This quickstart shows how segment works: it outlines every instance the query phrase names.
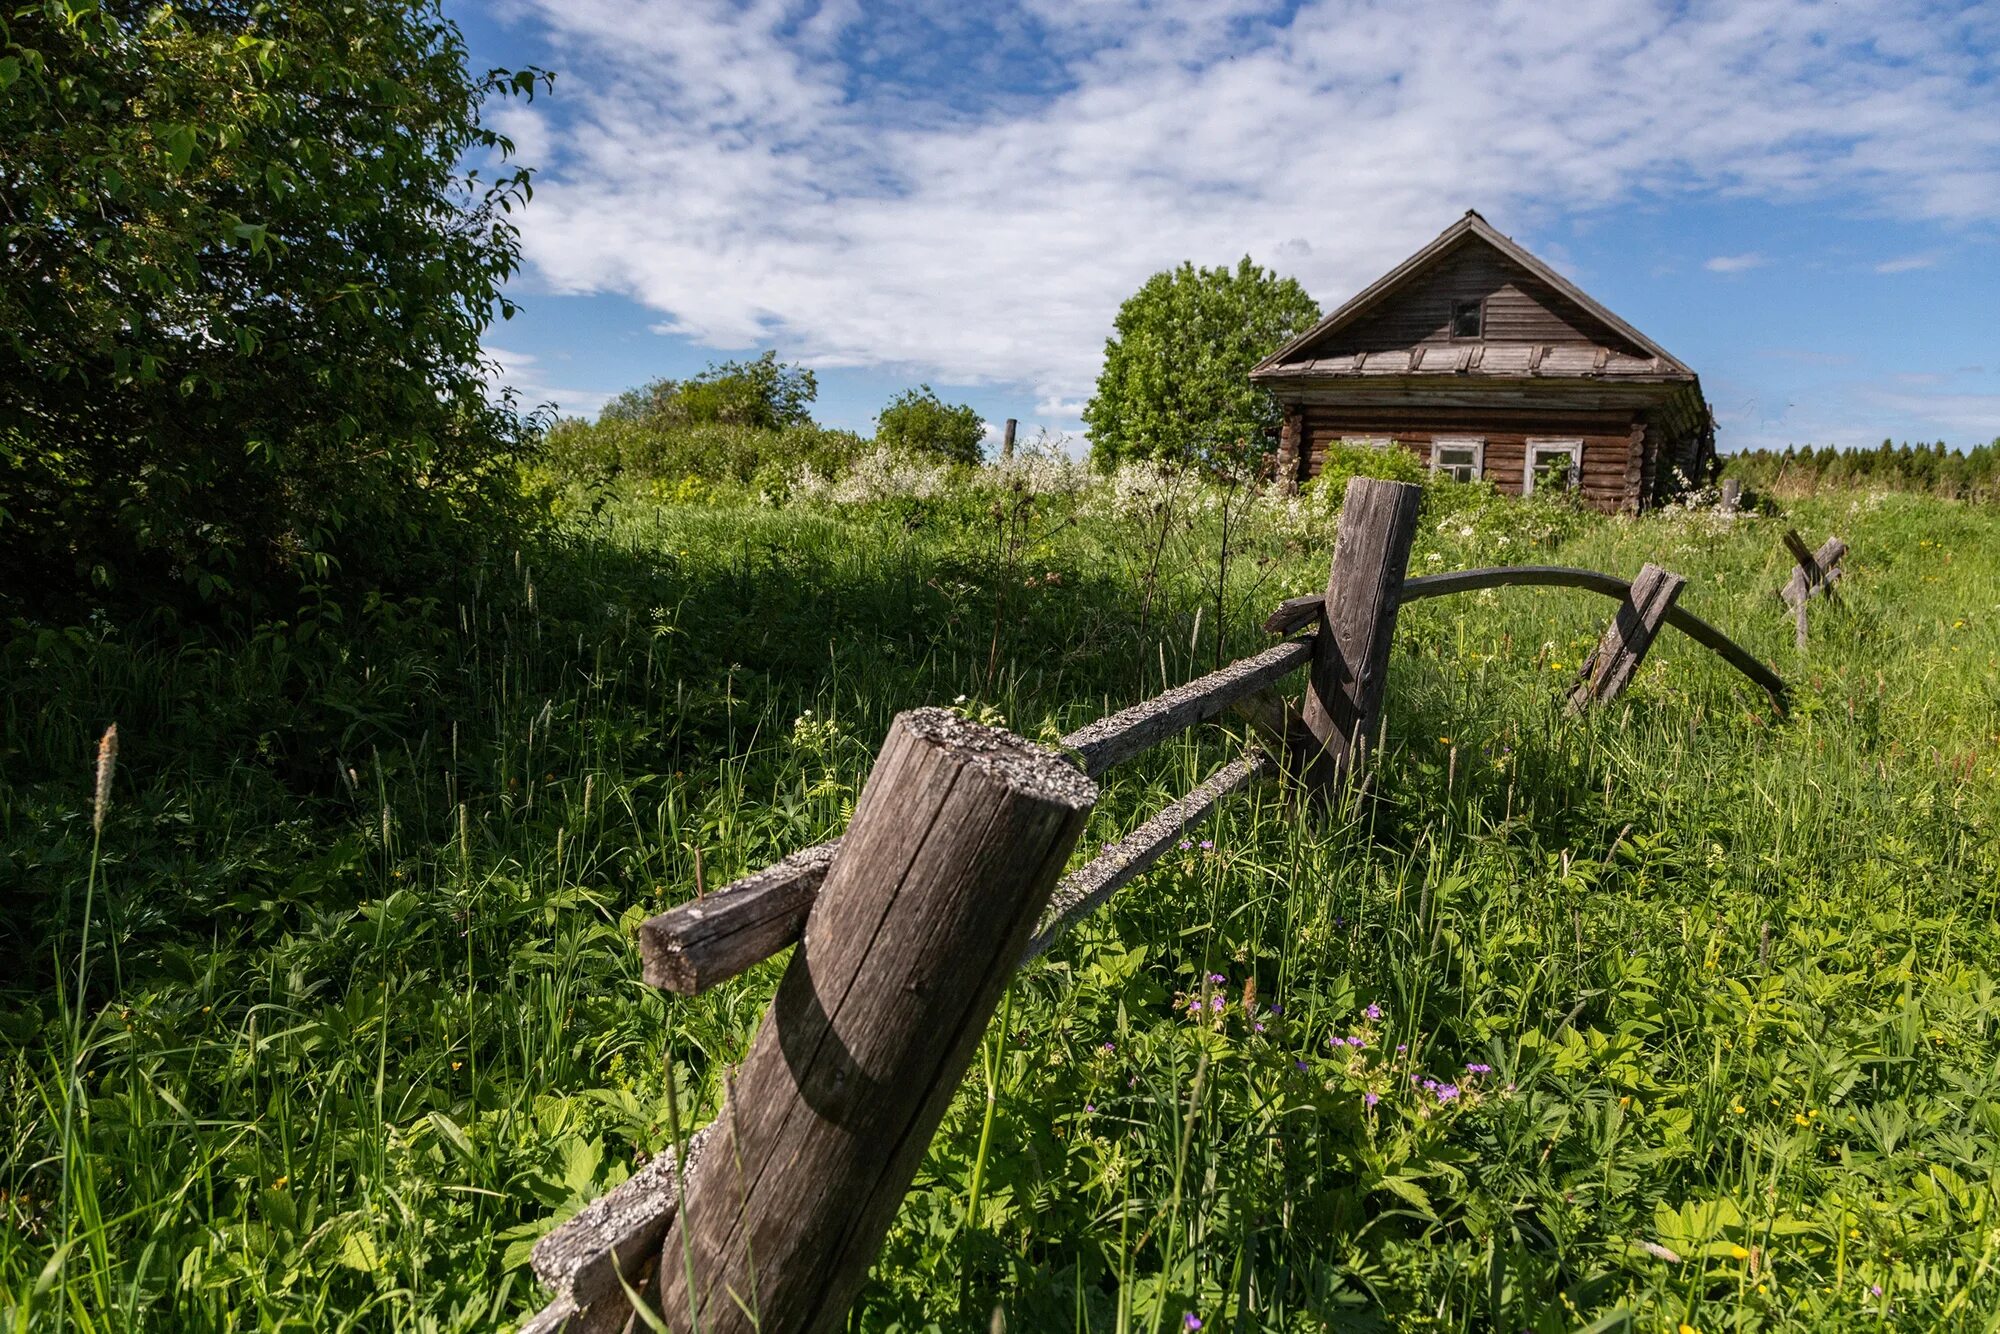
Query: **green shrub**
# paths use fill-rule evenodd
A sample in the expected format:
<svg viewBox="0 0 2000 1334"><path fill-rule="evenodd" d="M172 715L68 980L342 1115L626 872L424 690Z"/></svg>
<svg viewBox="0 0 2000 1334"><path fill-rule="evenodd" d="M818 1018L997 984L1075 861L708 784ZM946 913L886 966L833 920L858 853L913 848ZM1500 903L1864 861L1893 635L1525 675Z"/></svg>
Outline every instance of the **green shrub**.
<svg viewBox="0 0 2000 1334"><path fill-rule="evenodd" d="M538 72L471 74L459 30L430 3L157 6L92 0L49 0L12 7L0 38L0 253L0 517L0 602L65 615L87 601L226 607L235 615L289 606L303 583L410 589L460 565L467 548L527 518L515 476L535 434L510 408L489 406L479 341L519 256L511 210L526 199L529 173L506 164L513 145L481 121L488 96L532 92ZM461 164L498 161L490 179Z"/></svg>
<svg viewBox="0 0 2000 1334"><path fill-rule="evenodd" d="M942 402L927 383L896 397L879 413L875 441L896 450L934 456L952 462L976 466L981 460L985 424L977 411L968 405L949 405Z"/></svg>

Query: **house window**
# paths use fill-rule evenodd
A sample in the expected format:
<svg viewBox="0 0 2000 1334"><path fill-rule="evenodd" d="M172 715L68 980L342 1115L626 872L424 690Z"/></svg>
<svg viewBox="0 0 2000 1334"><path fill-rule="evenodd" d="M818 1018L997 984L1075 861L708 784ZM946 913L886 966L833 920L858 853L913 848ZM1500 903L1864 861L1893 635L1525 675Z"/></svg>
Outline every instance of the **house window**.
<svg viewBox="0 0 2000 1334"><path fill-rule="evenodd" d="M1578 440L1530 440L1526 444L1526 466L1524 471L1523 494L1532 494L1538 489L1570 489L1579 483L1582 442Z"/></svg>
<svg viewBox="0 0 2000 1334"><path fill-rule="evenodd" d="M1452 304L1451 332L1453 338L1477 339L1483 336L1483 300L1458 300Z"/></svg>
<svg viewBox="0 0 2000 1334"><path fill-rule="evenodd" d="M1472 482L1483 475L1483 439L1463 438L1452 439L1440 438L1433 442L1431 452L1431 467L1433 471L1445 474L1459 482Z"/></svg>

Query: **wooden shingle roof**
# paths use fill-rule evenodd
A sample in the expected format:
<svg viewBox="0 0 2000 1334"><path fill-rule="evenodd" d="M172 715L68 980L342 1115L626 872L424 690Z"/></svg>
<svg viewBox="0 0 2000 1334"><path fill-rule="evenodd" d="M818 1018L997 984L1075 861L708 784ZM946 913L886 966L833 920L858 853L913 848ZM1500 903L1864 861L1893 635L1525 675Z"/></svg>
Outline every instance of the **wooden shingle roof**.
<svg viewBox="0 0 2000 1334"><path fill-rule="evenodd" d="M1332 377L1369 376L1421 377L1444 375L1492 379L1607 379L1633 384L1699 383L1691 368L1492 226L1476 212L1469 211L1434 240L1317 323L1276 350L1251 372L1252 379L1271 384ZM1500 261L1523 272L1524 279L1585 324L1599 326L1595 344L1566 341L1510 341L1486 338L1446 342L1428 341L1406 346L1342 346L1343 336L1393 308L1400 297L1467 245L1483 245L1498 253Z"/></svg>

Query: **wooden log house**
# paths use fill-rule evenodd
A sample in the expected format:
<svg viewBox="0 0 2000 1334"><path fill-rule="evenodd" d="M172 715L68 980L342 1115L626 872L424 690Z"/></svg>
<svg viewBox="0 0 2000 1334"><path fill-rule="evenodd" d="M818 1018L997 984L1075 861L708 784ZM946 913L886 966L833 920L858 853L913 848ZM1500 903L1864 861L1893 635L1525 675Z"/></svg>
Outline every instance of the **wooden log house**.
<svg viewBox="0 0 2000 1334"><path fill-rule="evenodd" d="M1714 425L1697 376L1692 370L1470 210L1435 240L1254 368L1250 378L1272 392L1285 411L1277 464L1282 483L1293 487L1319 473L1328 445L1340 443L1402 447L1461 479L1485 478L1505 493L1521 494L1552 485L1576 486L1588 503L1606 511L1639 511L1670 499L1683 481L1706 482L1715 464Z"/></svg>

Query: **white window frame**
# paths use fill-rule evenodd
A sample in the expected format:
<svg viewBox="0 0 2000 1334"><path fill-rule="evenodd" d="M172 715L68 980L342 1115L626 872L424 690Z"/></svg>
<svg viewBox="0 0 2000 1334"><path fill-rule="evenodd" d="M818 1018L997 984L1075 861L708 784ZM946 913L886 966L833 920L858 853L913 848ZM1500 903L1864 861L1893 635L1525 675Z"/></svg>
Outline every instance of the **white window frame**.
<svg viewBox="0 0 2000 1334"><path fill-rule="evenodd" d="M1523 495L1533 495L1538 471L1537 453L1566 452L1570 459L1569 488L1578 488L1581 484L1581 468L1582 440L1574 438L1530 438L1525 441L1523 468Z"/></svg>
<svg viewBox="0 0 2000 1334"><path fill-rule="evenodd" d="M1341 446L1362 448L1385 449L1393 447L1395 443L1394 438L1387 436L1343 436L1340 440Z"/></svg>
<svg viewBox="0 0 2000 1334"><path fill-rule="evenodd" d="M1443 471L1448 467L1455 468L1463 465L1442 463L1439 457L1440 450L1450 448L1464 448L1472 451L1473 480L1484 478L1484 449L1485 441L1483 437L1466 437L1448 436L1432 438L1430 452L1430 471L1435 472Z"/></svg>

